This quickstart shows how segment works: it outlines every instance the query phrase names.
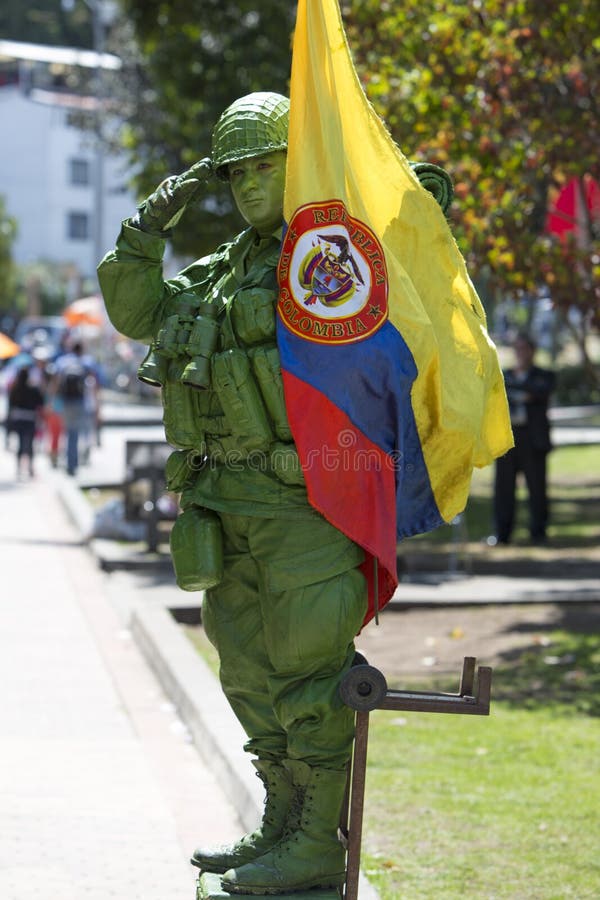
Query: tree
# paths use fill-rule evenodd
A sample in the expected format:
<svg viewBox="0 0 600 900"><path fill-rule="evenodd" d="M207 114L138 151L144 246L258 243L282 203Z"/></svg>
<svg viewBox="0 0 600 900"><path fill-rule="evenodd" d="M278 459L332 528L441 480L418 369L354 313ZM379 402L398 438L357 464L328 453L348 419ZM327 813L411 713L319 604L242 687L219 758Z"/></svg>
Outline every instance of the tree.
<svg viewBox="0 0 600 900"><path fill-rule="evenodd" d="M600 326L600 223L585 215L571 238L561 241L544 229L549 202L572 177L583 188L585 178L600 178L600 157L597 127L600 90L600 7L591 0L570 4L557 0L477 0L471 3L436 0L404 0L403 4L373 0L349 0L343 5L348 36L365 90L402 149L409 157L434 161L447 167L455 179L456 200L452 215L453 229L468 258L471 271L504 293L534 292L546 284L557 308L580 310L582 324ZM580 333L579 340L585 360L585 341Z"/></svg>
<svg viewBox="0 0 600 900"><path fill-rule="evenodd" d="M126 21L114 29L109 48L124 60L125 68L110 90L119 113L126 112L120 137L137 167L135 185L141 197L149 193L166 175L180 172L202 157L210 154L211 131L220 113L238 96L257 90L287 92L291 59L291 37L295 16L294 7L275 0L264 0L259 4L249 0L191 0L186 4L153 0L121 0ZM175 250L196 256L211 249L239 229L240 223L226 186L214 185L209 195L191 205L174 236Z"/></svg>
<svg viewBox="0 0 600 900"><path fill-rule="evenodd" d="M7 213L4 199L0 195L0 311L12 311L14 307L15 295L15 268L12 256L12 247L17 234L17 227L16 220Z"/></svg>
<svg viewBox="0 0 600 900"><path fill-rule="evenodd" d="M70 285L73 278L73 267L69 264L63 264L41 259L36 261L19 266L16 273L15 308L21 315L47 316L60 315L66 304Z"/></svg>

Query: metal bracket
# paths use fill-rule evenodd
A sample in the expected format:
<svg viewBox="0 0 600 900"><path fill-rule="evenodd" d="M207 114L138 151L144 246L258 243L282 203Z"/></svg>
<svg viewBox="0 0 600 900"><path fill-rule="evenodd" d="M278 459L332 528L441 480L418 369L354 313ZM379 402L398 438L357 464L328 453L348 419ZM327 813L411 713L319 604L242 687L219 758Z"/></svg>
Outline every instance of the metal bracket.
<svg viewBox="0 0 600 900"><path fill-rule="evenodd" d="M478 715L489 715L492 669L488 667L477 667L477 686L475 691L476 657L464 657L459 693L407 691L388 690L385 676L377 669L369 665L363 656L357 654L356 663L341 680L339 690L342 701L356 711L354 750L340 829L340 838L348 851L344 900L358 900L358 886L366 773L369 713L373 709Z"/></svg>

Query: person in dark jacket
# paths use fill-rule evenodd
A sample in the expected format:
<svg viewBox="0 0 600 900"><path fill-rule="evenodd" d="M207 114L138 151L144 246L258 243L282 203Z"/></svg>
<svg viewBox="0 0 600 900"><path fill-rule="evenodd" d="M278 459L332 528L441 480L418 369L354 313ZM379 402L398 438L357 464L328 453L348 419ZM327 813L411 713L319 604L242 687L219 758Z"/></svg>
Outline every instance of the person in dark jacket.
<svg viewBox="0 0 600 900"><path fill-rule="evenodd" d="M529 528L532 543L545 544L548 519L547 481L547 456L551 448L549 421L547 412L549 398L555 386L555 373L533 365L536 346L530 335L521 332L514 341L515 367L504 371L505 382L515 443L514 447L496 461L494 495L495 535L489 543L509 544L514 524L516 480L519 472L523 473L527 485L529 512Z"/></svg>
<svg viewBox="0 0 600 900"><path fill-rule="evenodd" d="M12 430L18 435L17 458L17 480L22 477L24 465L27 469L30 478L34 475L33 459L34 455L34 440L36 427L44 402L44 397L39 387L31 383L29 367L23 367L19 371L9 394L9 407L8 414Z"/></svg>

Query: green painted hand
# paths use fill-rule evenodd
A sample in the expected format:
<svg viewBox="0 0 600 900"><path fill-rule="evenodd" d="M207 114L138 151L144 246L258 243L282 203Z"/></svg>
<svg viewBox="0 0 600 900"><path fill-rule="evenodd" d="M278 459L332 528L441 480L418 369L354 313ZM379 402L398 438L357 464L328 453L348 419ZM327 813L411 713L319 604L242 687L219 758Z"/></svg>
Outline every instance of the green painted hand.
<svg viewBox="0 0 600 900"><path fill-rule="evenodd" d="M212 174L212 166L209 158L204 158L179 176L171 176L164 180L155 191L138 207L138 211L132 220L132 224L146 232L165 235L169 230L175 226L183 214L187 204L198 191L201 186Z"/></svg>

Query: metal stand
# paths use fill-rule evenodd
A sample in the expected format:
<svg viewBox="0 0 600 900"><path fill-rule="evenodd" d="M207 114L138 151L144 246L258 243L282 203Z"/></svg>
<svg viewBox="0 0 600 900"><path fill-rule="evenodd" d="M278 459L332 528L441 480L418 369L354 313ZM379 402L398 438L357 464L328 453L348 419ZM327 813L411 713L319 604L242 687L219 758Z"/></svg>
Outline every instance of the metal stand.
<svg viewBox="0 0 600 900"><path fill-rule="evenodd" d="M384 675L371 665L358 653L353 666L340 683L340 695L345 704L356 711L356 723L353 755L340 828L341 838L347 849L347 867L344 900L358 900L358 882L359 878L369 722L369 712L374 709L479 715L489 715L492 669L488 667L477 667L477 689L474 693L476 659L470 656L464 658L459 690L457 694L437 692L399 691L388 690Z"/></svg>

